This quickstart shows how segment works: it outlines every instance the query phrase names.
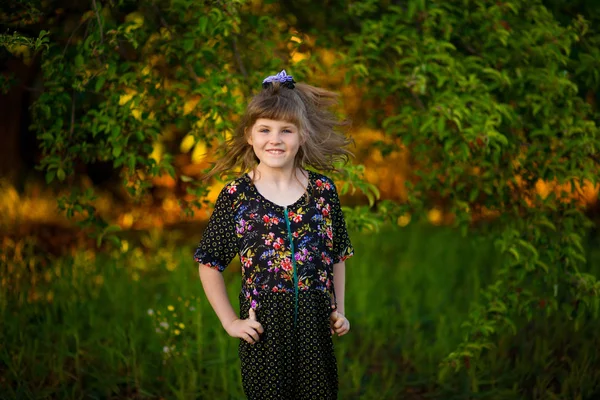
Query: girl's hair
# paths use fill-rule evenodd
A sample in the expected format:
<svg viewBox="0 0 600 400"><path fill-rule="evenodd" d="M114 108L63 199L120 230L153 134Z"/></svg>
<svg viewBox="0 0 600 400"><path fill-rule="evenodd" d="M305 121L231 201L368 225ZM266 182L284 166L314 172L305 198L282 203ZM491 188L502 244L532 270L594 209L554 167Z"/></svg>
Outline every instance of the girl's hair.
<svg viewBox="0 0 600 400"><path fill-rule="evenodd" d="M242 171L248 171L254 168L259 161L254 152L252 146L248 144L248 136L252 127L258 118L263 118L289 122L294 124L298 127L301 138L301 144L295 159L295 168L311 167L323 171L335 171L334 162L339 161L347 162L352 153L344 147L354 142L338 130L342 127L348 125L348 121L342 121L332 112L331 107L338 104L338 95L330 91L305 84L297 83L291 88L279 82L274 82L268 85L251 100L233 137L225 143L226 155L216 163L211 171L203 177L207 179L215 175L238 168Z"/></svg>

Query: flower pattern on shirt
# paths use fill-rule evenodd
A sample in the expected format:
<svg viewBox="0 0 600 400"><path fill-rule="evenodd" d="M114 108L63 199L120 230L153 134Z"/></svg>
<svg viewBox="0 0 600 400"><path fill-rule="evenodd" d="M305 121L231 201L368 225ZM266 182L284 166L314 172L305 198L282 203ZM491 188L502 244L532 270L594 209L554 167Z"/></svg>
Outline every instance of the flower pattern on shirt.
<svg viewBox="0 0 600 400"><path fill-rule="evenodd" d="M293 264L295 260L299 290L321 290L331 295L333 307L335 303L333 283L333 264L343 261L353 255L353 249L347 230L336 187L330 179L323 175L309 171L308 196L303 196L291 205L283 207L271 202L259 193L249 176L245 175L225 185L218 197L207 227L194 255L195 261L220 271L224 270L235 256L239 255L242 277L242 292L255 310L260 304L260 294L267 292L294 292ZM293 255L287 226L286 213L294 246Z"/></svg>

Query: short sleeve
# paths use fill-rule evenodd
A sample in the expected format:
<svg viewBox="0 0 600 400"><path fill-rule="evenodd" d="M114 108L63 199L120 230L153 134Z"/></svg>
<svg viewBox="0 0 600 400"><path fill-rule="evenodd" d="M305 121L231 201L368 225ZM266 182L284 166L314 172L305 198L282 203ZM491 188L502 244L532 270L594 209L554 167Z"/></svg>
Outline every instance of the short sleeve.
<svg viewBox="0 0 600 400"><path fill-rule="evenodd" d="M222 272L229 264L238 252L237 245L237 238L235 228L232 194L229 193L228 184L220 193L216 201L214 209L207 226L197 247L194 254L194 260L199 263L207 265Z"/></svg>
<svg viewBox="0 0 600 400"><path fill-rule="evenodd" d="M331 203L332 209L333 235L333 260L334 264L344 261L354 255L354 250L348 233L346 224L337 190L334 184L332 183Z"/></svg>

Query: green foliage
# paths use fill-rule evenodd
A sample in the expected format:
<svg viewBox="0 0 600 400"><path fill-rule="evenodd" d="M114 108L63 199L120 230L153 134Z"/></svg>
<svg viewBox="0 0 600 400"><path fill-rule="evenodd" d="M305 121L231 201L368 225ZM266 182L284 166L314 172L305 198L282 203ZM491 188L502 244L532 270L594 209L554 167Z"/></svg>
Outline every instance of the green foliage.
<svg viewBox="0 0 600 400"><path fill-rule="evenodd" d="M87 250L49 261L31 243L16 243L4 252L0 266L0 318L4 323L0 333L0 366L3 372L0 384L0 399L43 397L67 399L84 397L214 399L242 397L236 341L225 333L197 281L197 271L189 262L192 249L187 244L187 232L152 232L123 236L123 249L97 254ZM334 338L339 366L340 398L374 400L411 398L459 399L476 398L493 400L534 399L595 399L600 391L600 354L595 350L600 343L598 315L583 309L573 321L557 316L520 323L517 333L500 333L497 345L467 372L461 371L443 384L437 382L438 362L461 342L464 330L460 325L468 317L470 304L480 300L480 289L493 281L493 274L503 261L490 240L476 240L476 236L462 238L450 229L411 225L399 231L384 227L380 234L352 233L356 254L349 263L346 306L352 326L350 335ZM233 264L223 273L233 305L240 291L239 265ZM590 245L589 273L599 274L600 256L596 242ZM470 374L476 369L477 385L470 384Z"/></svg>
<svg viewBox="0 0 600 400"><path fill-rule="evenodd" d="M36 52L47 50L49 41L48 32L43 29L35 39L23 35L14 30L13 35L0 33L0 49L3 48L10 52L16 52L25 50ZM18 82L13 75L14 74L4 73L0 75L0 92L5 94Z"/></svg>
<svg viewBox="0 0 600 400"><path fill-rule="evenodd" d="M17 46L25 46L35 51L43 50L48 48L49 39L48 36L48 32L44 30L40 31L40 32L38 37L34 39L23 35L15 31L14 31L12 35L6 34L0 34L0 45L10 50L11 49Z"/></svg>
<svg viewBox="0 0 600 400"><path fill-rule="evenodd" d="M233 55L229 47L232 35L239 29L239 18L235 12L221 6L211 6L204 3L176 3L166 11L154 6L123 16L118 6L103 8L100 2L94 2L94 9L82 14L80 24L86 25L86 34L73 43L53 43L42 65L45 89L35 105L33 129L37 131L44 154L40 167L45 170L48 184L56 177L60 181L71 180L79 163L109 162L122 171L123 183L132 197L139 197L150 185L150 178L166 172L175 178L172 158L168 153L158 157L150 157L163 130L171 126L183 132L192 134L198 140L206 140L209 135L233 128L229 116L240 112L240 97L233 94L240 81L233 68ZM193 95L200 98L196 106L184 113L184 105ZM197 128L198 114L208 116L201 129ZM87 213L84 217L88 220L94 215Z"/></svg>
<svg viewBox="0 0 600 400"><path fill-rule="evenodd" d="M92 1L72 23L71 32L52 25L52 41L48 43L45 31L39 36L47 49L41 63L44 89L32 106L32 128L36 133L43 156L39 165L49 184L55 181L75 187L73 194L59 200L60 207L73 217L101 242L106 225L92 204L94 197L92 190L79 191L78 173L93 163L109 163L120 173L123 185L133 199L141 199L151 186L153 177L168 173L186 193L194 195L195 200L181 204L188 213L201 206L201 199L206 193L206 185L180 173L174 168L174 154L179 151L179 142L186 137L196 147L212 150L232 131L248 97L260 89L260 83L265 74L275 72L289 64L290 50L300 45L293 41L290 29L273 16L264 16L254 12L250 3L245 1L215 2L180 1L169 4L139 2L132 11L132 3ZM374 190L357 173L349 172L358 188L366 191L372 203ZM303 81L310 68L308 63L297 63L293 72L299 81ZM264 58L263 54L279 54ZM17 40L27 41L22 35Z"/></svg>
<svg viewBox="0 0 600 400"><path fill-rule="evenodd" d="M409 150L415 168L408 203L397 212L423 213L442 198L446 209L455 215L455 226L465 232L472 224L472 216L499 215L490 233L505 261L496 273L495 282L485 289L482 302L476 306L465 325L465 340L447 358L441 369L460 370L467 360L479 358L484 350L493 348L497 331L519 329L512 319L524 316L531 320L540 306L550 315L560 309L570 315L574 303L596 304L591 298L599 294L600 284L593 276L579 273L586 260L581 241L590 225L573 193L586 182L597 184L600 138L594 119L598 116L582 95L577 84L597 86L597 64L600 60L597 48L578 43L596 43L600 36L581 15L562 25L540 1L481 2L477 1L413 1L400 5L385 5L369 0L350 9L353 16L361 19L362 29L348 37L347 80L362 86L378 112L372 113L371 122L376 126L382 126L390 136L399 137ZM539 179L559 185L571 185L570 193L552 193L543 198L535 190Z"/></svg>
<svg viewBox="0 0 600 400"><path fill-rule="evenodd" d="M48 46L41 63L45 89L32 108L32 121L44 156L40 164L47 180L77 186L77 173L84 164L107 161L121 172L124 186L137 199L150 187L152 177L166 172L175 178L180 186L200 200L206 187L175 170L173 158L179 139L191 135L195 146L218 144L234 126L235 118L266 72L290 66L290 49L310 45L290 40L296 25L309 32L318 32L318 45L338 50L337 72L345 74L346 83L361 87L368 121L394 139L398 138L409 152L413 175L408 182L409 201L405 204L380 201L377 188L364 182L362 167L348 166L337 176L347 182L340 192L362 191L377 208L377 215L370 206L345 211L352 226L375 229L385 220L395 222L399 216L421 217L435 205L454 216L454 226L465 235L471 231L496 245L499 265L493 264L481 295L474 295L471 314L456 316L464 320L462 340L443 348L446 356L438 371L440 382L464 378L473 393L497 385L487 368L506 346L497 339L510 334L527 341L526 329L566 319L576 331L583 315L597 315L600 284L592 272L582 272L587 260L583 241L590 223L577 200L584 182L597 183L600 145L595 104L600 87L600 14L586 1L542 0L481 1L477 0L331 1L337 12L328 22L310 15L329 15L322 2L305 2L307 6L263 4L248 1L222 2L175 1L170 4L94 1L85 7L72 30L48 29L51 42L42 34L40 46ZM113 233L91 205L93 191L76 191L69 197L59 200L60 208L87 227L95 226L98 243ZM294 65L294 75L303 81L323 68L312 57ZM542 197L536 189L540 179L559 188ZM362 370L355 365L353 379L358 385ZM405 151L388 145L384 152ZM166 144L158 156L157 143ZM441 351L430 357L442 359ZM457 281L454 292L463 290Z"/></svg>

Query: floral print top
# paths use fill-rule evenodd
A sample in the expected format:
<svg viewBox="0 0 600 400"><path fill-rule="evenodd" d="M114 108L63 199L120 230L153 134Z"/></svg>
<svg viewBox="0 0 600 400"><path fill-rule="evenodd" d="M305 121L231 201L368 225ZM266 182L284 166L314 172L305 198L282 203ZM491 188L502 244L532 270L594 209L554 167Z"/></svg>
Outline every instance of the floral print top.
<svg viewBox="0 0 600 400"><path fill-rule="evenodd" d="M195 261L223 272L237 253L241 261L242 283L242 293L250 302L252 308L257 309L260 305L260 294L267 292L294 292L297 281L297 291L320 290L330 294L332 301L332 307L336 307L335 294L333 286L333 264L344 261L353 255L353 248L348 234L337 191L333 182L325 176L309 170L307 193L291 205L284 207L271 202L260 194L247 174L227 184L219 194L207 227L194 255Z"/></svg>

